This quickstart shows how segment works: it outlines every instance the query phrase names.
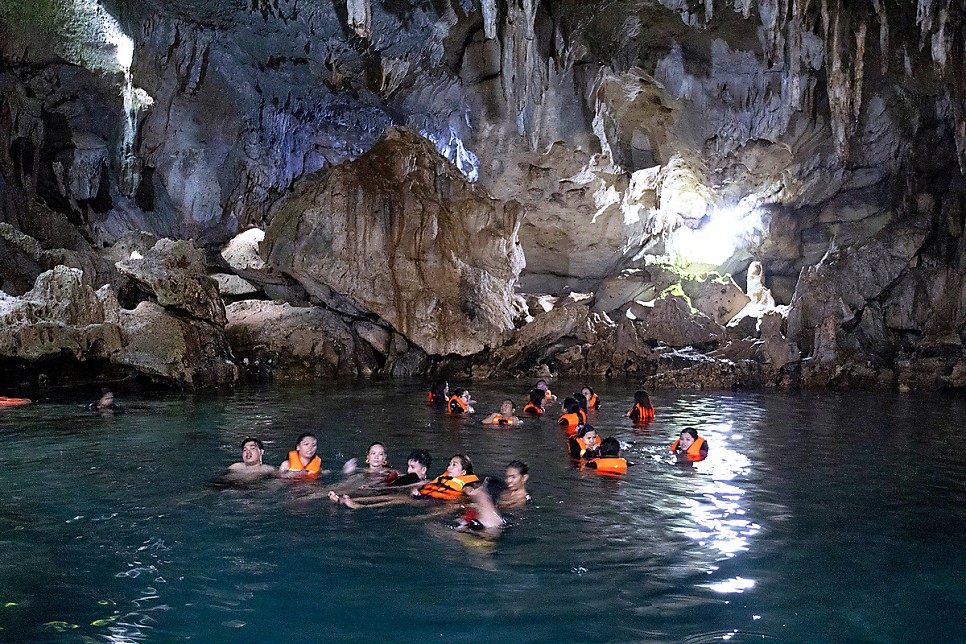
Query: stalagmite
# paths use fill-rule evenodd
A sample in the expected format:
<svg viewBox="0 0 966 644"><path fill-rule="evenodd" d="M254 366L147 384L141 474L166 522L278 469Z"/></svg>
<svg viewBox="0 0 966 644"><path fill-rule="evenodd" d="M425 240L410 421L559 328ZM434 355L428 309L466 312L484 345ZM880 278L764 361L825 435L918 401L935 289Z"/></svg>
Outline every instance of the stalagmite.
<svg viewBox="0 0 966 644"><path fill-rule="evenodd" d="M348 0L347 4L348 18L348 24L360 37L367 38L371 37L372 20L370 0Z"/></svg>
<svg viewBox="0 0 966 644"><path fill-rule="evenodd" d="M484 23L484 34L487 39L492 39L496 37L497 28L498 10L496 4L496 0L481 0L481 6Z"/></svg>

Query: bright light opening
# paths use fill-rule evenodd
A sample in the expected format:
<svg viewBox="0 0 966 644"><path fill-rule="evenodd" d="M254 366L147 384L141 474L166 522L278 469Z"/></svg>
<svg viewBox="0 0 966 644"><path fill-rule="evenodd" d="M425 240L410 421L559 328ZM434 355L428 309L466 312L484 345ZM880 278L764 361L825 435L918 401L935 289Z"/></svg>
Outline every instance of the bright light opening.
<svg viewBox="0 0 966 644"><path fill-rule="evenodd" d="M760 213L755 210L749 210L741 208L729 208L712 212L705 224L695 230L683 225L671 233L668 239L668 250L671 255L678 255L690 264L699 264L717 267L724 263L741 246L750 242L764 231L764 224Z"/></svg>

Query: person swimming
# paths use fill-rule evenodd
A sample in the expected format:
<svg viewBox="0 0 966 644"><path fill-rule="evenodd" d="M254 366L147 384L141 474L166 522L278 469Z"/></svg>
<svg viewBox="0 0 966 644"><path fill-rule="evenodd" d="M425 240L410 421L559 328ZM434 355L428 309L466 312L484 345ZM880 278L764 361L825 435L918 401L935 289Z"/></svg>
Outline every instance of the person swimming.
<svg viewBox="0 0 966 644"><path fill-rule="evenodd" d="M435 406L443 406L447 403L449 396L449 384L444 380L440 380L433 383L428 394L428 404Z"/></svg>
<svg viewBox="0 0 966 644"><path fill-rule="evenodd" d="M635 422L640 423L646 423L652 421L655 415L654 407L651 403L648 395L645 390L637 390L634 395L634 406L625 414Z"/></svg>
<svg viewBox="0 0 966 644"><path fill-rule="evenodd" d="M471 414L475 412L474 408L471 405L472 401L470 393L467 389L457 388L453 392L449 399L448 406L448 413L451 415L460 415Z"/></svg>
<svg viewBox="0 0 966 644"><path fill-rule="evenodd" d="M498 497L498 507L503 508L510 508L521 507L531 500L526 488L526 484L529 479L529 469L527 464L520 460L513 460L507 465L505 476L506 490Z"/></svg>
<svg viewBox="0 0 966 644"><path fill-rule="evenodd" d="M464 491L472 503L472 507L468 508L458 517L454 526L455 530L477 533L481 533L494 538L498 536L505 524L504 519L500 514L497 505L497 501L508 488L499 478L486 477L481 481L477 481L467 484Z"/></svg>
<svg viewBox="0 0 966 644"><path fill-rule="evenodd" d="M698 435L698 431L692 427L688 427L681 431L679 437L671 446L670 451L676 455L678 462L700 462L707 458L709 447L706 440Z"/></svg>
<svg viewBox="0 0 966 644"><path fill-rule="evenodd" d="M529 392L528 400L523 409L523 412L535 416L541 416L545 411L544 407L546 399L543 391L539 389L534 389Z"/></svg>
<svg viewBox="0 0 966 644"><path fill-rule="evenodd" d="M588 386L584 385L581 389L581 392L584 396L587 402L587 406L588 410L599 410L602 401L598 395Z"/></svg>
<svg viewBox="0 0 966 644"><path fill-rule="evenodd" d="M431 465L432 459L428 451L421 449L411 451L407 459L407 474L395 478L385 483L383 487L400 491L425 484L427 480L428 469ZM372 507L397 503L405 501L409 496L402 496L398 493L389 495L366 496L353 498L346 494L340 494L335 490L330 490L327 496L333 503L340 503L352 509L363 507Z"/></svg>
<svg viewBox="0 0 966 644"><path fill-rule="evenodd" d="M548 386L546 380L540 379L535 384L534 389L542 391L544 396L545 400L549 402L556 401L557 397L553 395Z"/></svg>
<svg viewBox="0 0 966 644"><path fill-rule="evenodd" d="M277 472L276 468L263 463L264 447L262 441L257 438L249 437L242 442L242 460L229 466L226 474L229 479L251 480L268 476L274 476Z"/></svg>
<svg viewBox="0 0 966 644"><path fill-rule="evenodd" d="M477 481L478 477L473 474L473 465L471 459L466 454L456 454L451 459L445 473L432 481L413 491L413 497L433 498L453 500L459 497L467 484Z"/></svg>
<svg viewBox="0 0 966 644"><path fill-rule="evenodd" d="M117 410L117 406L114 402L114 394L110 390L106 388L102 390L100 398L96 401L92 402L87 405L87 409L90 411L110 411Z"/></svg>
<svg viewBox="0 0 966 644"><path fill-rule="evenodd" d="M575 435L580 426L584 425L587 419L586 415L580 407L579 403L572 397L566 397L562 405L565 412L558 420L558 424L566 427L569 437Z"/></svg>
<svg viewBox="0 0 966 644"><path fill-rule="evenodd" d="M380 442L372 442L367 449L367 455L365 461L367 467L362 473L368 476L383 476L388 475L393 471L387 466L388 458L385 446ZM342 469L344 474L349 475L356 473L358 469L358 463L356 458L350 458L344 465Z"/></svg>
<svg viewBox="0 0 966 644"><path fill-rule="evenodd" d="M572 458L577 459L589 459L596 458L599 454L598 449L601 443L600 439L597 435L595 428L591 425L587 424L582 426L577 430L576 435L569 438L568 443L569 453Z"/></svg>
<svg viewBox="0 0 966 644"><path fill-rule="evenodd" d="M599 452L599 456L589 461L584 465L588 468L595 469L599 474L616 475L620 475L625 473L629 464L624 458L620 457L620 442L614 437L608 437L601 442Z"/></svg>
<svg viewBox="0 0 966 644"><path fill-rule="evenodd" d="M482 424L487 425L514 425L523 424L522 420L515 416L516 407L512 400L506 398L501 405L501 410L497 413L493 413L487 416L482 420Z"/></svg>
<svg viewBox="0 0 966 644"><path fill-rule="evenodd" d="M320 457L316 454L318 442L314 434L310 433L302 433L296 441L296 449L289 452L287 460L283 461L278 468L279 475L287 478L314 479L321 475L329 473L327 469L323 471Z"/></svg>

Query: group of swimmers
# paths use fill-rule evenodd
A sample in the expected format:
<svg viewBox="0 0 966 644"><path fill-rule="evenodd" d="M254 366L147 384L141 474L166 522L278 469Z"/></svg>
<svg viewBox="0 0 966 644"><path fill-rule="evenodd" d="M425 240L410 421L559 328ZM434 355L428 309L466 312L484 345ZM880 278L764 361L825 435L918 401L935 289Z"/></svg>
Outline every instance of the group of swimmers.
<svg viewBox="0 0 966 644"><path fill-rule="evenodd" d="M513 460L506 466L505 479L477 476L468 454L454 454L443 474L429 480L432 458L427 450L417 449L409 453L405 475L389 467L385 444L375 441L368 446L364 468L359 467L356 459L349 459L341 469L346 479L325 494L331 501L353 509L406 502L413 499L459 500L465 495L472 504L459 518L455 527L460 530L481 531L490 534L500 529L504 523L500 510L524 505L529 498L526 488L530 468L523 461ZM624 475L630 463L620 455L621 442L613 436L601 439L588 418L601 407L601 398L587 385L562 401L562 413L556 423L566 431L568 454L581 466L606 475ZM314 434L304 433L298 437L295 446L277 468L263 463L265 445L257 438L246 438L242 445L242 460L228 467L229 476L244 480L268 476L302 479L316 479L328 473L317 453L319 441ZM458 388L450 392L448 383L441 381L433 385L428 395L428 404L446 407L447 414L459 416L475 413L469 390ZM708 443L693 427L683 430L670 448L680 462L697 462L707 457ZM544 380L539 380L529 394L524 413L537 417L546 413L548 405L557 400ZM645 425L654 419L655 411L645 390L635 392L633 405L626 415L637 423ZM486 425L521 425L524 421L517 416L515 403L508 398L502 402L500 411L489 414L481 422Z"/></svg>

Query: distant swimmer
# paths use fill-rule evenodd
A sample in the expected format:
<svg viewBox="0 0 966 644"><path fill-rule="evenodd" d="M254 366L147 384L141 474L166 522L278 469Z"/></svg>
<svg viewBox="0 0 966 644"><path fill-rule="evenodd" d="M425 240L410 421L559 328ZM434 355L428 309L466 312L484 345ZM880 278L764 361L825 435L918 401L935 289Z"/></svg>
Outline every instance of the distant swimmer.
<svg viewBox="0 0 966 644"><path fill-rule="evenodd" d="M473 467L471 459L466 454L456 454L451 459L445 473L419 488L413 490L413 496L425 498L433 498L449 500L455 500L462 494L464 487L468 484L479 480L477 476L473 474Z"/></svg>
<svg viewBox="0 0 966 644"><path fill-rule="evenodd" d="M475 412L474 408L470 405L474 402L472 399L469 391L462 388L456 388L453 392L449 399L448 408L448 413L452 415L460 415L471 414Z"/></svg>
<svg viewBox="0 0 966 644"><path fill-rule="evenodd" d="M646 423L652 421L655 416L655 411L645 390L637 390L634 395L634 405L626 415L637 423Z"/></svg>
<svg viewBox="0 0 966 644"><path fill-rule="evenodd" d="M529 479L529 470L528 466L525 462L518 460L514 460L507 465L505 482L507 488L500 496L498 500L498 506L501 508L512 508L524 506L531 499L526 488L526 484Z"/></svg>
<svg viewBox="0 0 966 644"><path fill-rule="evenodd" d="M541 416L545 411L545 405L546 399L543 391L539 389L533 389L529 394L527 403L524 405L523 412L532 416Z"/></svg>
<svg viewBox="0 0 966 644"><path fill-rule="evenodd" d="M558 424L566 427L569 436L575 435L579 428L587 422L587 417L577 401L572 397L566 397L563 403L563 407L565 412L558 420Z"/></svg>
<svg viewBox="0 0 966 644"><path fill-rule="evenodd" d="M108 389L102 389L102 394L98 400L90 403L87 405L87 409L91 411L103 411L116 410L117 406L114 402L114 394Z"/></svg>
<svg viewBox="0 0 966 644"><path fill-rule="evenodd" d="M598 474L611 475L621 475L625 473L629 464L626 459L620 457L620 442L614 437L608 437L601 442L599 451L600 455L596 458L592 459L586 463L586 467L595 470Z"/></svg>
<svg viewBox="0 0 966 644"><path fill-rule="evenodd" d="M276 475L277 471L274 467L263 463L264 445L258 438L251 437L245 439L242 444L242 461L232 464L228 469L228 477L247 480Z"/></svg>
<svg viewBox="0 0 966 644"><path fill-rule="evenodd" d="M547 384L546 380L541 379L536 382L534 388L543 392L546 401L551 402L557 400L557 396L553 395Z"/></svg>
<svg viewBox="0 0 966 644"><path fill-rule="evenodd" d="M581 392L584 396L586 398L588 410L598 410L600 407L602 402L600 398L590 387L585 385L581 388Z"/></svg>
<svg viewBox="0 0 966 644"><path fill-rule="evenodd" d="M670 449L677 457L678 462L699 462L707 458L709 447L706 440L698 435L698 431L694 427L689 427L680 432L679 438L673 444Z"/></svg>
<svg viewBox="0 0 966 644"><path fill-rule="evenodd" d="M435 406L443 406L447 403L449 395L449 385L444 379L433 383L428 393L427 400L428 404Z"/></svg>
<svg viewBox="0 0 966 644"><path fill-rule="evenodd" d="M500 412L490 414L482 420L482 424L487 425L516 425L523 424L523 421L515 415L516 407L512 400L506 398L501 405Z"/></svg>
<svg viewBox="0 0 966 644"><path fill-rule="evenodd" d="M599 456L599 448L601 441L592 425L587 424L580 427L575 436L569 438L568 442L569 452L571 457L577 459L591 459Z"/></svg>
<svg viewBox="0 0 966 644"><path fill-rule="evenodd" d="M398 492L426 484L428 469L433 461L428 451L419 448L410 453L407 460L407 474L397 477L386 483L383 489L397 490L397 494L389 495L351 497L347 494L340 494L333 490L328 491L328 498L335 503L340 503L350 508L371 507L386 505L402 502L410 497L402 496Z"/></svg>
<svg viewBox="0 0 966 644"><path fill-rule="evenodd" d="M323 474L327 474L329 470L323 470L321 460L316 453L318 442L316 436L310 433L304 433L297 438L296 449L289 452L288 459L282 462L278 469L281 476L288 478L315 479Z"/></svg>

